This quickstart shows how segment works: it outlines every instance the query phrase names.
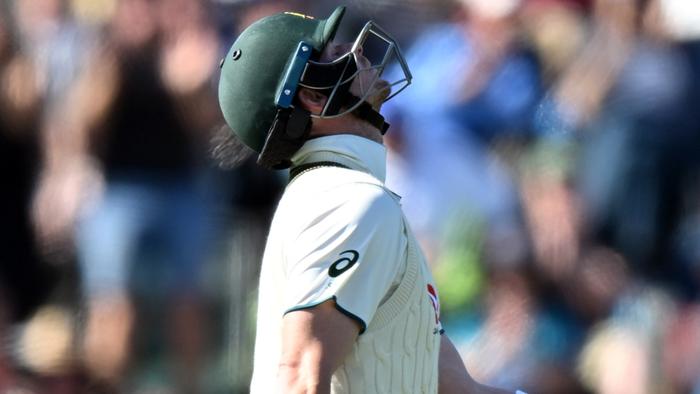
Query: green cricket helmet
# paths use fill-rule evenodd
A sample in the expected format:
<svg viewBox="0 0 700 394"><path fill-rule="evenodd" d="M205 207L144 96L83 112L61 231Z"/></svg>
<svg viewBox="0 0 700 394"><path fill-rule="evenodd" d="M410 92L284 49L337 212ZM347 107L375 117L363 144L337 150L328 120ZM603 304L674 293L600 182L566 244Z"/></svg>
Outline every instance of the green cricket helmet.
<svg viewBox="0 0 700 394"><path fill-rule="evenodd" d="M290 159L307 138L313 118L327 118L341 116L351 112L385 132L388 126L381 115L365 100L372 95L380 94L385 102L411 83L411 75L395 40L372 21L367 22L348 52L329 62L321 62L320 57L327 44L332 41L345 11L345 7L338 7L326 20L318 19L297 13L285 12L262 18L245 29L236 40L222 62L219 86L219 102L226 122L237 136L248 146L259 153L258 163L268 168L288 168ZM319 113L310 113L296 103L295 95L300 86L324 93L328 98L324 107ZM387 65L395 62L399 64L403 74L391 83L379 78ZM349 92L352 81L363 73L359 96Z"/></svg>

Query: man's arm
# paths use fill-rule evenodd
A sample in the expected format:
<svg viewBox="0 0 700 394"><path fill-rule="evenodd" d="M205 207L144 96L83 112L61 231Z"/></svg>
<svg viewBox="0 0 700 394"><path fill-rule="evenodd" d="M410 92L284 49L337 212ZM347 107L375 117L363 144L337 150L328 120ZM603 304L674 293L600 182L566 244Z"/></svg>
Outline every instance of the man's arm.
<svg viewBox="0 0 700 394"><path fill-rule="evenodd" d="M322 394L330 392L330 386L331 376L351 350L360 330L358 322L347 316L337 309L333 300L329 300L312 308L289 312L283 317L282 334L282 353L278 371L278 385L283 393L317 393Z"/></svg>
<svg viewBox="0 0 700 394"><path fill-rule="evenodd" d="M512 392L490 387L477 383L468 372L459 354L450 340L446 335L442 335L440 348L439 363L439 375L438 382L439 386L438 390L439 394L512 394Z"/></svg>

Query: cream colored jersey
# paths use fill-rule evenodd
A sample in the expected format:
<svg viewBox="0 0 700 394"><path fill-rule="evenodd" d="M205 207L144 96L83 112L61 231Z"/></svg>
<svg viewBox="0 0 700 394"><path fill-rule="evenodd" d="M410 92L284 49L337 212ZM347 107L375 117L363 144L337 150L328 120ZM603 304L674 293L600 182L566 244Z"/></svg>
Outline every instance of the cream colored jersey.
<svg viewBox="0 0 700 394"><path fill-rule="evenodd" d="M344 167L320 167L299 175L287 187L273 219L263 259L260 278L254 368L251 393L278 393L276 377L281 349L281 328L283 316L291 311L308 308L333 298L339 310L357 321L363 327L352 352L333 377L332 391L336 393L409 392L435 392L437 385L437 354L439 350L439 302L429 270L402 213L399 198L384 186L386 152L382 145L361 137L350 135L336 135L309 140L292 159L295 165L320 162L338 163Z"/></svg>

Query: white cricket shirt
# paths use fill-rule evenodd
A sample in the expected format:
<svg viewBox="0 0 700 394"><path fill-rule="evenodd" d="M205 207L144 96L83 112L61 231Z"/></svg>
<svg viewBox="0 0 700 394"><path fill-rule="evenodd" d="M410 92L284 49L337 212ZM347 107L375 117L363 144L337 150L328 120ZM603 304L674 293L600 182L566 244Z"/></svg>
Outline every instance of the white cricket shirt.
<svg viewBox="0 0 700 394"><path fill-rule="evenodd" d="M331 161L348 167L321 167L300 174L289 184L279 203L273 219L264 254L260 277L254 366L251 393L275 393L278 366L281 349L281 328L283 315L291 311L311 307L333 298L340 310L357 321L363 328L361 333L369 326L377 310L399 285L406 270L407 237L398 197L384 187L386 151L384 146L362 137L351 135L335 135L308 140L292 159L295 166L308 163ZM436 298L431 305L435 310L435 322L439 309Z"/></svg>

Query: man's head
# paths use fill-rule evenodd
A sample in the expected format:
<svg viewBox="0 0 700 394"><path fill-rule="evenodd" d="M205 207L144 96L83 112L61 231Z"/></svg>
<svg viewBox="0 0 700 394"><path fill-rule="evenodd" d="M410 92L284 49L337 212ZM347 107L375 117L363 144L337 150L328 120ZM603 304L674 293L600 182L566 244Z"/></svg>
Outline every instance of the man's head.
<svg viewBox="0 0 700 394"><path fill-rule="evenodd" d="M294 13L282 13L266 17L256 22L242 32L223 61L219 92L220 105L226 121L236 135L247 145L259 153L258 162L266 167L283 168L289 166L289 159L307 138L312 119L326 119L352 116L370 124L384 132L385 127L383 119L378 111L382 103L410 83L411 76L395 41L372 22L368 22L353 43L340 44L333 41L345 9L339 6L327 20L320 20ZM398 62L404 72L393 84L380 78L385 67L394 61Z"/></svg>

